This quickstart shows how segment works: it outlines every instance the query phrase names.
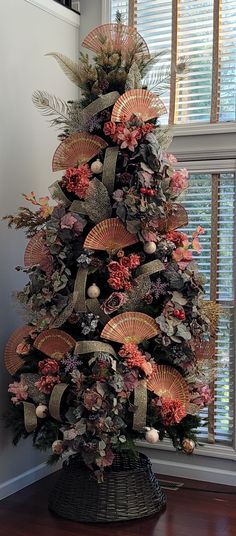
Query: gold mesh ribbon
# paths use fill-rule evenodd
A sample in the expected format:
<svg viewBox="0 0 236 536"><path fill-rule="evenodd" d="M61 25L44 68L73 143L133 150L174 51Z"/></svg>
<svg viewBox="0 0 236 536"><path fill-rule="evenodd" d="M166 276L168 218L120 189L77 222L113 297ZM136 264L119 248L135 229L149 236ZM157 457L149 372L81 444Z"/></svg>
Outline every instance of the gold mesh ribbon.
<svg viewBox="0 0 236 536"><path fill-rule="evenodd" d="M70 206L70 212L72 212L80 214L86 215L87 213L84 202L76 200L72 202Z"/></svg>
<svg viewBox="0 0 236 536"><path fill-rule="evenodd" d="M51 185L49 187L49 191L53 199L54 199L61 202L66 206L70 206L71 202L70 201L66 196L62 190L60 186L58 181L56 181Z"/></svg>
<svg viewBox="0 0 236 536"><path fill-rule="evenodd" d="M35 405L31 403L27 402L23 402L24 412L24 425L27 432L30 433L34 431L36 429L37 425L37 418L35 410Z"/></svg>
<svg viewBox="0 0 236 536"><path fill-rule="evenodd" d="M120 95L118 92L114 91L102 96L98 98L86 107L83 111L83 120L86 122L90 120L90 118L109 107L115 104L116 100L118 99Z"/></svg>
<svg viewBox="0 0 236 536"><path fill-rule="evenodd" d="M86 305L88 310L95 315L99 316L100 321L104 326L110 319L110 317L104 313L100 306L100 304L97 298L93 299L87 299L86 301Z"/></svg>
<svg viewBox="0 0 236 536"><path fill-rule="evenodd" d="M61 421L60 409L61 405L62 398L65 392L69 385L64 383L60 383L60 384L54 386L53 390L50 397L49 404L49 412L52 417L57 421Z"/></svg>
<svg viewBox="0 0 236 536"><path fill-rule="evenodd" d="M88 270L87 268L83 268L78 270L76 278L74 287L73 298L74 308L76 312L86 312L86 298L85 300L86 284L87 280Z"/></svg>
<svg viewBox="0 0 236 536"><path fill-rule="evenodd" d="M72 297L69 302L67 306L65 308L54 321L50 324L50 328L58 328L62 326L67 320L72 313L74 308L74 302Z"/></svg>
<svg viewBox="0 0 236 536"><path fill-rule="evenodd" d="M116 358L116 354L115 351L111 345L98 341L78 341L76 344L74 352L75 355L83 355L91 353L100 352L109 353L107 354L111 355Z"/></svg>
<svg viewBox="0 0 236 536"><path fill-rule="evenodd" d="M134 404L137 408L134 414L133 421L133 429L139 431L145 427L146 425L147 403L147 381L145 380L141 380L138 384L134 391Z"/></svg>
<svg viewBox="0 0 236 536"><path fill-rule="evenodd" d="M164 264L159 260L158 259L151 261L140 267L137 272L138 276L141 275L151 275L161 271L165 269L165 268Z"/></svg>
<svg viewBox="0 0 236 536"><path fill-rule="evenodd" d="M114 189L115 175L116 169L116 165L118 154L118 146L114 146L116 147L109 147L106 149L104 161L103 166L103 170L102 181L104 185L107 189L110 195L111 194L112 194Z"/></svg>

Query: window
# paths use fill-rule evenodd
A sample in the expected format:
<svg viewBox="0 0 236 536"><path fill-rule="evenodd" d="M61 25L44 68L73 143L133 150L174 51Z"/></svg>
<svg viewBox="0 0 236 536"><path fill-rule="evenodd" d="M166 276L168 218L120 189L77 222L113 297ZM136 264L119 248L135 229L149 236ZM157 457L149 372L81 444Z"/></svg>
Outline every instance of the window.
<svg viewBox="0 0 236 536"><path fill-rule="evenodd" d="M166 51L162 61L163 66L170 69L172 73L170 91L164 95L163 99L169 111L169 124L231 122L236 120L236 0L120 0L112 0L112 20L114 20L117 9L123 13L125 23L134 24L147 42L151 53L160 50ZM178 61L188 57L189 69L185 77L181 79L176 76L174 67ZM148 84L150 88L154 85L157 66L150 71Z"/></svg>
<svg viewBox="0 0 236 536"><path fill-rule="evenodd" d="M158 50L166 50L162 63L166 69L172 69L171 86L161 97L167 107L168 115L163 120L173 126L174 139L170 149L178 158L180 167L187 167L190 172L190 185L186 193L184 203L189 215L189 231L193 231L200 222L207 232L202 238L203 252L197 259L200 271L206 276L206 299L216 300L226 310L218 324L215 358L214 401L209 408L205 410L203 417L208 417L209 421L208 427L202 427L199 431L200 438L205 442L216 443L215 447L209 446L213 456L224 455L236 456L235 414L234 407L236 379L235 373L234 318L234 294L235 194L236 97L236 0L111 0L111 20L114 21L117 9L123 14L125 24L135 25L146 41L152 53ZM189 58L189 71L182 80L176 77L173 68L178 59ZM154 92L157 66L150 72L147 86Z"/></svg>
<svg viewBox="0 0 236 536"><path fill-rule="evenodd" d="M54 0L58 3L65 6L66 7L72 10L78 12L76 13L80 13L80 4L79 0Z"/></svg>
<svg viewBox="0 0 236 536"><path fill-rule="evenodd" d="M233 438L233 414L234 388L233 373L234 367L233 334L233 302L234 298L233 281L234 221L235 201L235 178L234 173L190 173L189 187L187 191L184 204L189 216L188 233L194 231L199 223L205 228L205 235L200 239L204 249L200 257L196 255L200 271L206 278L206 299L216 300L224 308L225 314L219 321L216 341L215 364L216 369L214 381L212 387L214 394L214 401L209 408L209 416L206 409L204 416L209 417L208 433L204 426L200 431L200 437L211 442L223 442L232 446Z"/></svg>

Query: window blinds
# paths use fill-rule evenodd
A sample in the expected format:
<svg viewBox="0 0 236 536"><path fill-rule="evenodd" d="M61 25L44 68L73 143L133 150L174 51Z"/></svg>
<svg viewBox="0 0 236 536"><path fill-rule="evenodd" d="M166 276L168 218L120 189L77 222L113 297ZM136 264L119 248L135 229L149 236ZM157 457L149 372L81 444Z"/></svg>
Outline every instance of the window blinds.
<svg viewBox="0 0 236 536"><path fill-rule="evenodd" d="M205 299L214 299L224 307L225 315L220 318L216 342L215 362L214 401L208 410L203 411L203 417L209 417L208 437L211 442L217 441L231 445L233 440L233 415L234 385L233 310L234 297L233 280L234 224L235 191L234 174L230 173L220 174L201 174L197 173L190 175L189 187L186 193L184 205L188 212L189 218L188 233L194 231L199 223L205 228L205 234L200 239L204 250L200 256L196 255L200 271L206 278L206 294ZM207 439L207 428L203 427L199 432L201 439ZM212 273L213 261L215 274Z"/></svg>
<svg viewBox="0 0 236 536"><path fill-rule="evenodd" d="M188 57L189 65L188 72L184 78L172 77L170 91L165 93L164 99L169 111L169 124L175 124L209 122L223 122L236 120L236 0L176 0L112 0L112 18L114 22L117 9L123 13L125 23L134 23L147 42L151 52L159 50L167 50L162 59L163 67L172 67L173 74L175 62ZM149 84L150 90L155 76L155 67L149 75Z"/></svg>

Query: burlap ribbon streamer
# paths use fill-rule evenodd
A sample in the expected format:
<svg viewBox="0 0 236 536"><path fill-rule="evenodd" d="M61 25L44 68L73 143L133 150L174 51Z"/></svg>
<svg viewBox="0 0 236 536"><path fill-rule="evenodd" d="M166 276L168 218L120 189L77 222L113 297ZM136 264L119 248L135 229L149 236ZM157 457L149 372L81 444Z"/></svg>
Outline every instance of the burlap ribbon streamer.
<svg viewBox="0 0 236 536"><path fill-rule="evenodd" d="M104 313L100 306L100 304L97 298L93 299L87 299L86 302L87 309L92 313L97 316L99 316L100 321L104 326L110 319L110 317Z"/></svg>
<svg viewBox="0 0 236 536"><path fill-rule="evenodd" d="M24 425L27 432L30 433L34 431L36 429L37 425L37 418L35 410L35 405L31 403L27 402L23 402L24 414Z"/></svg>
<svg viewBox="0 0 236 536"><path fill-rule="evenodd" d="M102 181L103 183L106 187L110 195L111 194L112 194L114 190L115 176L116 169L116 165L118 154L118 150L119 152L118 146L114 146L116 147L109 147L106 149L105 156L103 164L103 170Z"/></svg>
<svg viewBox="0 0 236 536"><path fill-rule="evenodd" d="M85 297L86 289L86 285L88 273L88 269L87 268L83 268L78 270L75 282L73 296L73 300L74 308L76 312L86 312L86 301Z"/></svg>
<svg viewBox="0 0 236 536"><path fill-rule="evenodd" d="M53 390L50 397L49 404L49 412L52 417L56 420L61 422L61 419L60 410L62 398L66 390L69 386L69 385L64 383L60 383L60 384L54 386Z"/></svg>
<svg viewBox="0 0 236 536"><path fill-rule="evenodd" d="M118 92L114 91L102 96L98 98L86 107L83 111L83 119L86 123L87 122L95 115L109 107L115 104L116 100L118 99L120 95Z"/></svg>
<svg viewBox="0 0 236 536"><path fill-rule="evenodd" d="M66 196L62 190L58 181L56 181L51 185L49 187L49 191L53 199L54 199L61 202L67 207L69 207L71 203L71 202Z"/></svg>
<svg viewBox="0 0 236 536"><path fill-rule="evenodd" d="M58 328L62 326L67 320L74 310L77 312L86 312L86 301L85 296L87 276L88 274L88 269L82 269L78 270L75 282L74 287L73 295L68 304L65 308L54 321L50 324L50 328Z"/></svg>
<svg viewBox="0 0 236 536"><path fill-rule="evenodd" d="M141 266L137 271L137 275L151 275L161 271L165 269L165 267L163 263L159 260L157 259L152 261L151 261Z"/></svg>
<svg viewBox="0 0 236 536"><path fill-rule="evenodd" d="M134 404L137 408L134 414L133 421L133 429L139 431L143 429L146 425L147 403L147 381L145 380L141 380L138 384L134 391Z"/></svg>
<svg viewBox="0 0 236 536"><path fill-rule="evenodd" d="M83 355L96 352L102 352L107 353L112 356L116 358L116 353L112 346L106 343L105 343L98 341L78 341L75 346L74 355Z"/></svg>

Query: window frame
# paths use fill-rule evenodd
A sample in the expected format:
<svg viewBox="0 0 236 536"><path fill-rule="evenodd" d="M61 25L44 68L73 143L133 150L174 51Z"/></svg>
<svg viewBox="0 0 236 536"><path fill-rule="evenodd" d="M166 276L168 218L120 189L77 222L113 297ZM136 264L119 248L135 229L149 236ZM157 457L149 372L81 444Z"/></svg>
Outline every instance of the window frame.
<svg viewBox="0 0 236 536"><path fill-rule="evenodd" d="M187 167L189 172L208 172L212 173L233 172L236 180L236 122L231 122L227 123L205 123L178 125L169 128L173 134L173 140L170 147L170 151L174 153L178 160L178 168ZM195 451L198 456L217 458L223 459L231 461L236 461L236 393L234 396L234 405L233 446L217 444L202 443ZM154 446L150 445L143 441L137 441L137 445L141 448L174 452L174 447L168 438ZM110 22L111 18L111 0L102 0L102 24ZM234 330L233 341L235 361L234 370L236 371L236 308L234 308ZM234 253L234 266L236 266L236 247ZM236 373L234 374L235 392L236 390ZM234 236L236 237L236 217L235 222Z"/></svg>

